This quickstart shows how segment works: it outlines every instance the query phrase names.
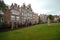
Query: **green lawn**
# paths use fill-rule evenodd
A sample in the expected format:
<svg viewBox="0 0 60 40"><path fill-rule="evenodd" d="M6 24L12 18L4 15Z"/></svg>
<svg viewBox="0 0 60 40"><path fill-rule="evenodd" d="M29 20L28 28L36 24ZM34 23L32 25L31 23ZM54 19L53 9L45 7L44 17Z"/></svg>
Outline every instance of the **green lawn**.
<svg viewBox="0 0 60 40"><path fill-rule="evenodd" d="M0 40L60 40L60 23L52 23L50 27L49 28L47 24L40 24L33 26L24 28L11 31L5 32L0 32Z"/></svg>

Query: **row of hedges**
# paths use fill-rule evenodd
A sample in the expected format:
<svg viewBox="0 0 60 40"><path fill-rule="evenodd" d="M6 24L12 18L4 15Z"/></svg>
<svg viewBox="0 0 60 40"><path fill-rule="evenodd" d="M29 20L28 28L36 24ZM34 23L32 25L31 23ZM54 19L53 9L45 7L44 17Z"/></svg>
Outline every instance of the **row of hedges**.
<svg viewBox="0 0 60 40"><path fill-rule="evenodd" d="M0 28L11 28L12 24L8 24L3 22L4 23L0 23ZM16 25L21 28L22 27L31 26L33 24L31 23L26 24L28 25L24 24L20 24L16 23L18 24L14 24L14 27L16 27Z"/></svg>
<svg viewBox="0 0 60 40"><path fill-rule="evenodd" d="M0 28L5 28L10 27L10 24L5 23L3 22L4 23L0 23Z"/></svg>

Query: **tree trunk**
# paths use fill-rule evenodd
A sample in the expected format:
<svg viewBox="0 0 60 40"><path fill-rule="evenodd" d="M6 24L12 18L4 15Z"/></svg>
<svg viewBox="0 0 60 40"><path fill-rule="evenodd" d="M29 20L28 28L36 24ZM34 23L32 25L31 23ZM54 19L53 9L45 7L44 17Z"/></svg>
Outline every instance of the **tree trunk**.
<svg viewBox="0 0 60 40"><path fill-rule="evenodd" d="M18 25L16 21L16 28L18 28Z"/></svg>
<svg viewBox="0 0 60 40"><path fill-rule="evenodd" d="M13 30L14 26L14 23L12 21L12 25L11 29Z"/></svg>

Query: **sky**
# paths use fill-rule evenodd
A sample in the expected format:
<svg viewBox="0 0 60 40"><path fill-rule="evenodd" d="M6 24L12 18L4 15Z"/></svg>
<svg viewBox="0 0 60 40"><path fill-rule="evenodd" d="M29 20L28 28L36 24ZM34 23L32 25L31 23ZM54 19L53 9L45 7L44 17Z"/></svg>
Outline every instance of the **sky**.
<svg viewBox="0 0 60 40"><path fill-rule="evenodd" d="M38 13L38 15L42 14L46 14L46 15L50 14L55 15L60 15L60 0L4 0L4 1L7 5L11 5L12 3L16 3L21 6L22 6L24 2L26 5L31 4L31 6L34 12L37 13Z"/></svg>

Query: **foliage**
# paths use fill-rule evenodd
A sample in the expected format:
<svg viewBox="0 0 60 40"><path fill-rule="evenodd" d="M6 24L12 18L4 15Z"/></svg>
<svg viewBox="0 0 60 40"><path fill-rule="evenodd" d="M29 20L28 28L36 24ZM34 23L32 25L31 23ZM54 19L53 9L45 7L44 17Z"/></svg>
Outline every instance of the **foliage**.
<svg viewBox="0 0 60 40"><path fill-rule="evenodd" d="M9 7L7 6L6 5L4 2L5 1L0 1L0 10L4 11Z"/></svg>
<svg viewBox="0 0 60 40"><path fill-rule="evenodd" d="M52 15L48 15L47 19L48 18L51 20L49 21L53 23L54 17Z"/></svg>
<svg viewBox="0 0 60 40"><path fill-rule="evenodd" d="M58 20L60 23L60 18Z"/></svg>
<svg viewBox="0 0 60 40"><path fill-rule="evenodd" d="M4 16L0 14L0 19Z"/></svg>
<svg viewBox="0 0 60 40"><path fill-rule="evenodd" d="M1 18L4 16L0 14L0 24L1 22Z"/></svg>
<svg viewBox="0 0 60 40"><path fill-rule="evenodd" d="M8 8L4 2L5 1L0 1L0 10L4 12L7 8ZM0 25L4 25L4 23L1 23L1 19L3 16L4 15L0 14Z"/></svg>
<svg viewBox="0 0 60 40"><path fill-rule="evenodd" d="M38 21L39 19L39 24L42 23L43 23L41 19L40 20L40 16L39 18Z"/></svg>
<svg viewBox="0 0 60 40"><path fill-rule="evenodd" d="M0 23L0 28L6 28L10 27L10 24L8 24L4 22Z"/></svg>
<svg viewBox="0 0 60 40"><path fill-rule="evenodd" d="M52 20L54 19L52 15L48 15L48 17L51 21Z"/></svg>
<svg viewBox="0 0 60 40"><path fill-rule="evenodd" d="M0 19L2 17L1 13L0 15Z"/></svg>

